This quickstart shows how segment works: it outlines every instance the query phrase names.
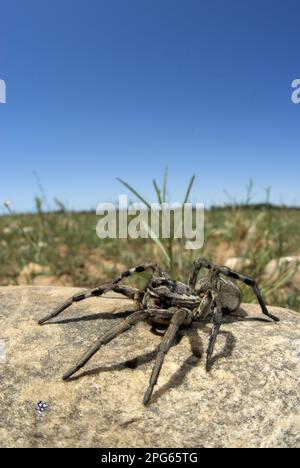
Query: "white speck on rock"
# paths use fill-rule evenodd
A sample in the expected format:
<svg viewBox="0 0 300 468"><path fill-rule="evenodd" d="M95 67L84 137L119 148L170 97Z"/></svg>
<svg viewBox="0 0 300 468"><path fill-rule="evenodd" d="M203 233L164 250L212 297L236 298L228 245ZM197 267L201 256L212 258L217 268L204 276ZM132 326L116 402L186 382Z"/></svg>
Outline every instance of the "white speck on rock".
<svg viewBox="0 0 300 468"><path fill-rule="evenodd" d="M300 364L300 337L299 339L293 340L292 343L293 350L292 353L293 358Z"/></svg>
<svg viewBox="0 0 300 468"><path fill-rule="evenodd" d="M5 341L0 339L0 364L4 364L6 361L6 345Z"/></svg>

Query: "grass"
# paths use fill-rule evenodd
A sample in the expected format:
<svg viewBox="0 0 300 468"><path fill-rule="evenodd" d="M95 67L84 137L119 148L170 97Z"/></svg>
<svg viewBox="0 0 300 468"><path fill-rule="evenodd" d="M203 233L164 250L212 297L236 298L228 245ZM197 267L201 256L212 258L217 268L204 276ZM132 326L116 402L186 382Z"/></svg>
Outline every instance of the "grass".
<svg viewBox="0 0 300 468"><path fill-rule="evenodd" d="M167 266L171 276L173 277L175 272L174 257L174 251L176 243L180 245L180 241L177 239L175 240L173 235L174 231L174 220L171 214L170 220L171 226L170 233L170 237L166 239L161 236L157 238L151 235L151 228L149 222L146 227L151 239L155 242L167 260ZM159 187L157 181L153 178L153 185L158 205L162 208L164 204L168 202L167 198L168 184L168 170L166 166L164 174L162 188ZM141 193L134 188L127 182L119 178L117 180L123 185L151 211L151 206L149 202L145 200ZM183 200L183 204L188 203L190 194L195 180L195 174L191 178L187 187L185 196ZM162 217L160 212L160 226Z"/></svg>
<svg viewBox="0 0 300 468"><path fill-rule="evenodd" d="M250 260L251 264L243 269L244 272L256 278L268 303L294 309L300 312L300 279L296 269L279 268L275 276L264 278L264 267L272 260L285 256L300 255L300 210L274 207L267 203L258 207L249 203L241 203L221 208L216 208L206 211L205 242L203 249L192 251L185 250L183 241L171 239L166 246L152 240L138 239L108 239L100 240L96 235L95 227L99 219L94 212L70 212L65 210L63 204L57 203L58 208L56 212L45 212L41 199L36 199L36 213L32 214L17 215L12 212L0 217L0 285L37 284L48 285L73 285L87 287L92 287L110 278L123 269L148 261L157 261L168 270L172 269L173 277L186 281L193 259L200 256L205 257L216 263L224 264L229 257L243 257ZM154 187L157 195L166 199L166 175L162 188L155 182ZM255 300L248 288L244 288L245 300L251 303ZM145 283L146 277L142 275L132 280L140 286ZM32 263L40 265L40 271L36 275ZM167 255L162 255L162 247L166 249Z"/></svg>

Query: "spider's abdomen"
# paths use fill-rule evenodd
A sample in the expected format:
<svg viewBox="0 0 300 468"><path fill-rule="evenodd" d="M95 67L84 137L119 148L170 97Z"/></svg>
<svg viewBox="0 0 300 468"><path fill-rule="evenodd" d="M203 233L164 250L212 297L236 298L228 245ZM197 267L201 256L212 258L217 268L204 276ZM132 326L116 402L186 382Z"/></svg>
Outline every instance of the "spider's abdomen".
<svg viewBox="0 0 300 468"><path fill-rule="evenodd" d="M219 288L220 299L222 304L222 308L226 311L230 313L236 311L239 307L242 301L242 295L241 291L238 286L234 283L224 278L220 278Z"/></svg>
<svg viewBox="0 0 300 468"><path fill-rule="evenodd" d="M238 309L241 303L242 299L242 295L241 291L237 285L231 281L226 278L220 277L218 281L218 292L219 296L222 306L223 310L229 312L233 312ZM198 281L194 289L201 299L207 294L211 294L212 289L212 285L211 281L209 277L201 277Z"/></svg>

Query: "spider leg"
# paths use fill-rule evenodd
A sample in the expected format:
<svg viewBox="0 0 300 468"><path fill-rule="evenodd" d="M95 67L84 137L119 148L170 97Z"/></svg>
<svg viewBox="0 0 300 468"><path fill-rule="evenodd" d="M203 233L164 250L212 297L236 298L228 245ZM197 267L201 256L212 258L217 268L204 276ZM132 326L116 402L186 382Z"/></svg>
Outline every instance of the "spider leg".
<svg viewBox="0 0 300 468"><path fill-rule="evenodd" d="M102 345L106 344L138 323L148 317L148 312L145 310L140 310L133 313L128 317L124 320L113 327L99 338L87 351L78 361L78 362L63 375L63 380L67 380L70 377L87 363L95 353L99 350Z"/></svg>
<svg viewBox="0 0 300 468"><path fill-rule="evenodd" d="M193 267L189 277L189 286L193 288L195 287L198 275L202 267L211 270L215 270L223 275L233 279L241 281L252 288L255 295L260 305L263 314L275 321L279 321L279 318L271 314L268 310L264 300L260 291L256 283L252 278L245 276L226 267L222 267L213 264L204 259L201 258L194 261Z"/></svg>
<svg viewBox="0 0 300 468"><path fill-rule="evenodd" d="M100 286L96 288L89 291L83 291L69 298L66 302L54 309L54 311L49 314L45 317L39 320L39 325L43 324L47 321L59 315L63 311L74 303L86 299L90 297L101 296L106 292L111 291L119 292L123 294L131 299L136 299L138 296L141 300L143 294L141 290L139 290L125 286L123 287L119 286L120 290L114 289L118 287L117 284L124 278L131 276L131 275L149 270L152 270L155 276L160 276L162 272L158 264L154 263L146 263L120 273L114 281L108 285ZM133 290L136 294L132 294Z"/></svg>
<svg viewBox="0 0 300 468"><path fill-rule="evenodd" d="M142 299L143 293L140 289L133 288L126 286L116 285L111 283L93 289L89 291L83 291L73 296L61 305L57 307L49 314L43 318L38 321L39 325L43 324L47 321L57 316L62 312L73 304L73 303L81 301L91 297L96 297L101 296L105 293L111 291L123 294L130 299L138 300L138 304L141 299Z"/></svg>
<svg viewBox="0 0 300 468"><path fill-rule="evenodd" d="M173 315L171 319L170 324L163 338L158 350L154 367L150 378L150 382L147 390L144 396L144 400L143 401L144 405L147 405L152 395L155 384L156 384L166 355L172 345L174 339L180 327L183 323L187 317L188 313L186 309L181 308L176 311Z"/></svg>
<svg viewBox="0 0 300 468"><path fill-rule="evenodd" d="M267 316L272 319L272 320L277 322L281 320L280 319L269 312L266 305L260 290L257 285L254 279L251 278L243 275L230 269L226 267L221 267L215 266L214 268L222 274L230 278L241 281L247 285L251 287L260 305L263 314Z"/></svg>
<svg viewBox="0 0 300 468"><path fill-rule="evenodd" d="M148 270L152 270L153 274L158 277L161 276L162 271L158 264L154 263L147 263L132 268L123 272L119 274L115 280L112 282L115 284L119 283L122 279L130 276L136 273L138 273L143 272Z"/></svg>
<svg viewBox="0 0 300 468"><path fill-rule="evenodd" d="M196 284L198 275L201 269L204 268L208 269L212 269L214 265L209 262L205 259L200 258L194 261L192 269L189 276L188 283L191 288L194 288Z"/></svg>
<svg viewBox="0 0 300 468"><path fill-rule="evenodd" d="M206 370L209 371L210 361L214 348L215 343L222 323L222 308L221 301L220 301L218 293L214 292L211 294L213 295L212 308L212 321L213 323L210 336L207 350L206 361Z"/></svg>
<svg viewBox="0 0 300 468"><path fill-rule="evenodd" d="M211 311L212 301L212 295L211 291L208 291L204 296L195 314L195 317L197 320L204 321L207 317Z"/></svg>

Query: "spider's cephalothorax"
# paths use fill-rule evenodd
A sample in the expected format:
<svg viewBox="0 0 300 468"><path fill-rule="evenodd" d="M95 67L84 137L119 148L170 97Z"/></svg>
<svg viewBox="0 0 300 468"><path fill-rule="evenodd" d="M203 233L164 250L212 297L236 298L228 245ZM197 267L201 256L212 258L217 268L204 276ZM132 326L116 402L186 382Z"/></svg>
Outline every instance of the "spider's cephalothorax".
<svg viewBox="0 0 300 468"><path fill-rule="evenodd" d="M242 281L253 289L263 313L274 321L278 321L278 318L269 313L261 294L254 280L225 267L214 265L203 259L199 259L194 262L187 284L172 280L169 276L160 269L159 265L152 263L141 265L121 273L113 282L105 284L89 291L85 291L72 297L39 322L41 324L58 315L73 303L91 297L100 296L109 291L120 293L135 301L137 310L100 337L96 342L63 377L65 381L86 364L99 348L141 321L147 321L154 327L162 323L168 326L158 350L154 367L150 379L150 383L144 397L144 405L149 402L166 354L170 348L180 328L189 325L194 321L203 321L211 314L212 327L207 350L206 365L207 370L221 324L223 314L235 312L241 304L242 296L240 289L231 279ZM148 270L152 271L152 277L144 290L139 289L120 284L121 280L135 273L143 272ZM198 279L199 272L203 267L209 270L209 275Z"/></svg>

